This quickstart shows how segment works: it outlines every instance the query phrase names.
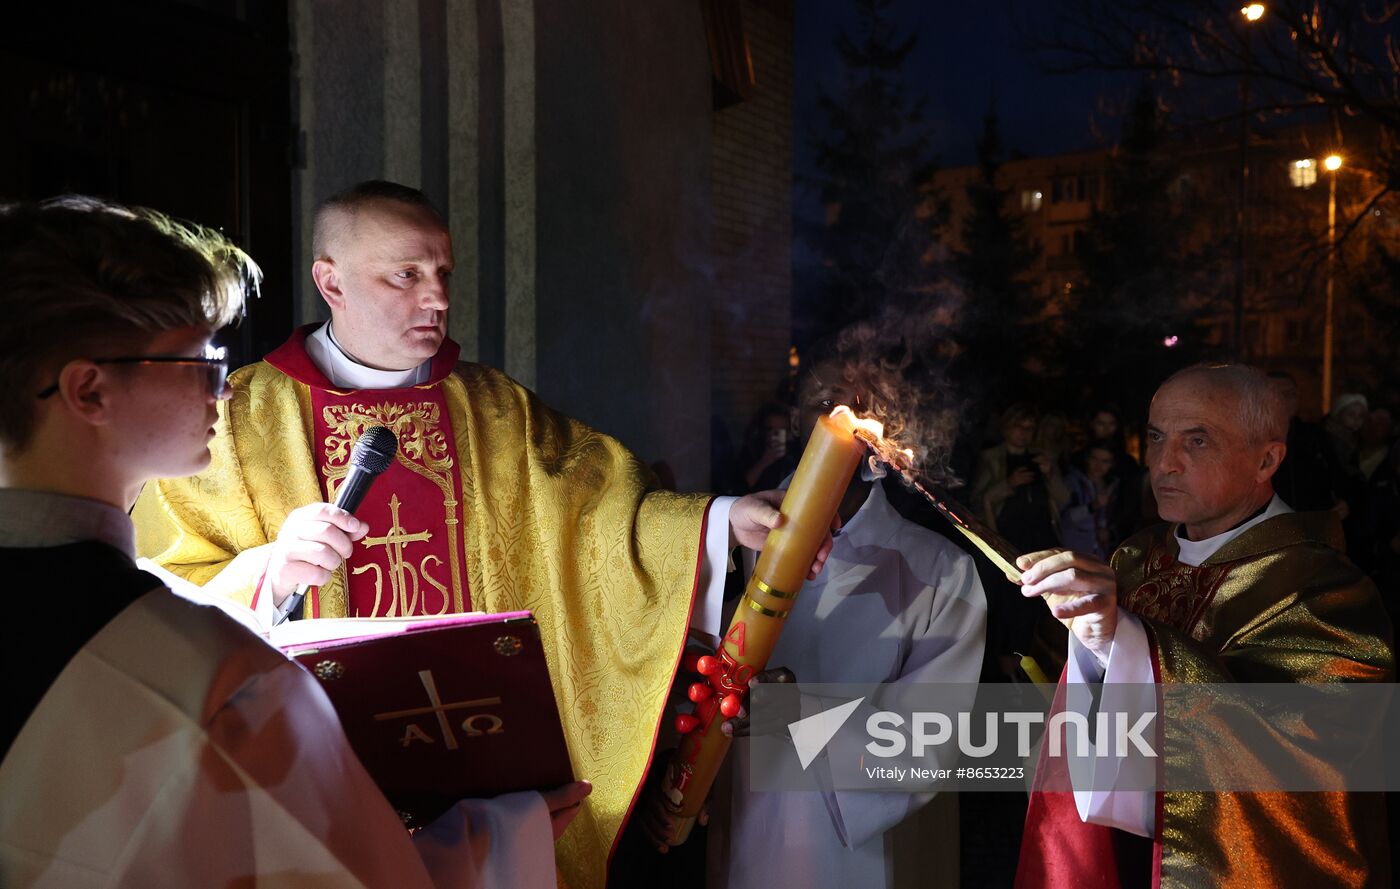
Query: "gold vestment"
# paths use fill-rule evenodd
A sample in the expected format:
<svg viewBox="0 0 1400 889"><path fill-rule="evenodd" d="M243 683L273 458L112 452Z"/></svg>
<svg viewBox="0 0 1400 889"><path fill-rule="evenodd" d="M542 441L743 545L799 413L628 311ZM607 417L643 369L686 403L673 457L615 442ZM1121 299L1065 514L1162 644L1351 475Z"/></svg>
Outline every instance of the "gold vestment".
<svg viewBox="0 0 1400 889"><path fill-rule="evenodd" d="M545 407L533 394L496 370L464 362L440 380L454 441L450 456L460 481L462 534L472 608L489 612L531 610L538 620L576 776L592 781L594 790L557 849L560 869L572 889L602 887L607 857L647 768L688 625L697 578L708 497L656 491L652 474L621 444ZM268 545L291 510L323 499L313 459L309 388L264 361L231 376L232 398L220 403L211 467L197 476L150 485L137 512L141 552L176 574L248 604L266 566ZM319 592L319 617L344 616L346 607L343 567ZM364 390L365 403L374 403L374 391Z"/></svg>
<svg viewBox="0 0 1400 889"><path fill-rule="evenodd" d="M1373 583L1344 557L1340 522L1332 512L1280 514L1246 530L1196 568L1177 562L1176 526L1160 525L1130 538L1112 556L1122 607L1140 617L1148 635L1158 683L1322 683L1391 681L1394 673L1390 623ZM1377 793L1196 792L1166 790L1157 794L1156 838L1151 851L1151 885L1180 887L1389 886L1389 855L1383 797ZM1138 885L1148 878L1145 857L1125 866L1124 850L1137 841L1123 832L1080 822L1068 792L1036 792L1031 799L1017 880L1018 887L1085 887ZM1188 744L1166 748L1163 769L1198 774L1200 751Z"/></svg>

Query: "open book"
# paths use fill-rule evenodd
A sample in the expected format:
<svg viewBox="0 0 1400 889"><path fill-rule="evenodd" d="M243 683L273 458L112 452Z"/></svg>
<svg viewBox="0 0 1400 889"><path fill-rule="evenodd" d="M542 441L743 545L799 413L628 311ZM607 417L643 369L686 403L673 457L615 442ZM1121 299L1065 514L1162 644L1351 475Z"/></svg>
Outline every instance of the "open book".
<svg viewBox="0 0 1400 889"><path fill-rule="evenodd" d="M340 618L309 620L288 620L274 627L253 609L225 597L208 594L199 586L189 582L145 558L137 559L138 568L156 576L175 593L194 602L219 608L232 618L283 650L306 643L318 642L384 635L399 632L439 619L421 616L402 618ZM445 616L449 619L466 616L461 613ZM468 614L480 616L483 612L472 612Z"/></svg>
<svg viewBox="0 0 1400 889"><path fill-rule="evenodd" d="M217 598L143 561L141 567L161 577L178 595L219 608L280 648L316 676L335 707L352 748L409 826L425 825L460 799L531 789L546 790L574 780L537 624L529 612L455 614L433 617L298 620L267 628L251 608Z"/></svg>

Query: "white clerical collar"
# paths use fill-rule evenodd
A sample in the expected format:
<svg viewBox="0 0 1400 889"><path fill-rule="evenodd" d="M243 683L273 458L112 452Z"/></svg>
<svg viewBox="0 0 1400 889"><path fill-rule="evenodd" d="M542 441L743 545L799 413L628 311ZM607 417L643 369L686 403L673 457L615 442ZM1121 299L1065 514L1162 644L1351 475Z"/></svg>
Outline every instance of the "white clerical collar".
<svg viewBox="0 0 1400 889"><path fill-rule="evenodd" d="M1205 562L1227 543L1251 528L1275 516L1293 512L1291 508L1275 494L1266 508L1253 518L1223 533L1198 541L1191 541L1178 534L1177 540L1180 549L1177 561L1195 568Z"/></svg>
<svg viewBox="0 0 1400 889"><path fill-rule="evenodd" d="M329 321L307 336L305 343L306 351L313 364L338 388L351 389L389 389L410 387L424 383L430 377L432 358L417 367L401 371L376 369L359 363L349 356L335 339Z"/></svg>

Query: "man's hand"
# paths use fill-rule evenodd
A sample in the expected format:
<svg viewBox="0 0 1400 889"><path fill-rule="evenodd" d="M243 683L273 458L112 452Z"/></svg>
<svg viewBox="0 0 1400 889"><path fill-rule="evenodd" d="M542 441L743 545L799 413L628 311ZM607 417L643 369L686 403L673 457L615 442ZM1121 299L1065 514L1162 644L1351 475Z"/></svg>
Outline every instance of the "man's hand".
<svg viewBox="0 0 1400 889"><path fill-rule="evenodd" d="M314 503L292 510L280 530L269 560L264 582L270 584L274 604L279 605L300 584L321 585L329 579L333 571L351 555L354 543L367 533L369 525L345 510L326 503Z"/></svg>
<svg viewBox="0 0 1400 889"><path fill-rule="evenodd" d="M554 841L558 841L581 808L582 800L592 792L592 784L586 781L576 781L541 793L550 812Z"/></svg>
<svg viewBox="0 0 1400 889"><path fill-rule="evenodd" d="M749 737L752 727L748 708L746 704L741 708L736 716L722 722L720 729L723 734L732 738ZM748 682L750 688L763 683L793 683L797 681L792 671L784 667L780 667L766 670L754 675ZM764 720L764 725L760 726L760 734L775 731L785 731L788 724L796 720L799 714L793 714L793 718L789 719L782 717Z"/></svg>
<svg viewBox="0 0 1400 889"><path fill-rule="evenodd" d="M1048 477L1053 474L1054 464L1049 455L1041 452L1036 452L1032 454L1032 460L1039 469L1041 474Z"/></svg>
<svg viewBox="0 0 1400 889"><path fill-rule="evenodd" d="M735 502L730 509L730 522L733 539L739 544L753 550L762 549L769 531L780 526L787 519L778 511L785 493L778 489L746 495ZM815 579L822 569L834 543L828 533L819 547L806 579ZM834 517L832 527L839 528L840 524L839 517Z"/></svg>
<svg viewBox="0 0 1400 889"><path fill-rule="evenodd" d="M674 829L674 819L665 806L662 788L666 771L672 760L675 751L663 751L656 756L647 784L636 810L638 825L646 839L658 853L665 854L670 850L669 841ZM708 800L702 807L696 822L703 827L709 821Z"/></svg>
<svg viewBox="0 0 1400 889"><path fill-rule="evenodd" d="M1068 627L1086 648L1103 664L1107 663L1117 623L1118 611L1115 574L1108 565L1092 556L1055 549L1020 556L1015 563L1022 572L1022 594L1028 597L1039 596L1044 598L1053 615Z"/></svg>
<svg viewBox="0 0 1400 889"><path fill-rule="evenodd" d="M1013 471L1009 476L1005 483L1012 489L1020 487L1031 483L1036 480L1037 476L1036 472L1029 467L1023 466Z"/></svg>

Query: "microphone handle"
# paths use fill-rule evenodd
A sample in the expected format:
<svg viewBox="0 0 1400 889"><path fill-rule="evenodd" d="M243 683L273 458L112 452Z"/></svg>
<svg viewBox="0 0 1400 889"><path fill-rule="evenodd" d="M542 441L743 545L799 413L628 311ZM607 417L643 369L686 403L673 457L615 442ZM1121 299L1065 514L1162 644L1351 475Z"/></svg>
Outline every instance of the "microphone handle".
<svg viewBox="0 0 1400 889"><path fill-rule="evenodd" d="M357 466L352 466L339 488L333 505L353 514L357 509L370 488L377 475Z"/></svg>
<svg viewBox="0 0 1400 889"><path fill-rule="evenodd" d="M377 475L353 465L337 492L337 496L333 505L353 514L357 509ZM302 605L306 594L310 589L310 584L299 584L278 609L273 621L274 627L289 619L300 619Z"/></svg>

